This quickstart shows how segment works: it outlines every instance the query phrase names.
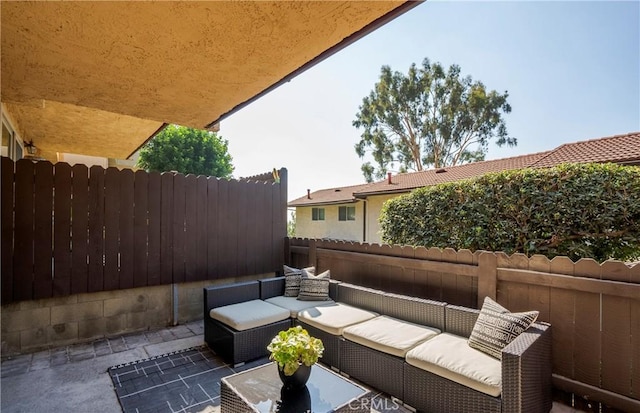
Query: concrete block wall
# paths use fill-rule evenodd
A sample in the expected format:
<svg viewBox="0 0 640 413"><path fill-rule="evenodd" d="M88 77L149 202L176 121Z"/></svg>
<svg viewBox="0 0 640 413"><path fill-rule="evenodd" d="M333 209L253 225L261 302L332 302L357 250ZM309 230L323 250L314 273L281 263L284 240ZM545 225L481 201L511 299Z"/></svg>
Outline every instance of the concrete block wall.
<svg viewBox="0 0 640 413"><path fill-rule="evenodd" d="M220 280L195 282L73 295L64 297L27 301L2 305L1 310L1 351L3 357L23 353L41 350L47 348L85 342L126 333L157 329L176 324L202 319L203 315L203 295L202 290L204 286L263 278L274 274L261 274Z"/></svg>

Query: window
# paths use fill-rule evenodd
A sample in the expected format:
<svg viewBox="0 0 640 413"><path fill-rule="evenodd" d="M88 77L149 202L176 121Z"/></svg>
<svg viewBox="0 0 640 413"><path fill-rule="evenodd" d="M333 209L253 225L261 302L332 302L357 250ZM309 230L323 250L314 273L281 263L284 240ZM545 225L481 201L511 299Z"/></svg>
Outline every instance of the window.
<svg viewBox="0 0 640 413"><path fill-rule="evenodd" d="M355 207L340 206L339 209L339 221L355 221L356 217Z"/></svg>
<svg viewBox="0 0 640 413"><path fill-rule="evenodd" d="M23 148L21 142L18 140L17 135L6 118L2 115L2 137L1 150L0 152L2 156L5 156L15 160L21 159L23 156Z"/></svg>
<svg viewBox="0 0 640 413"><path fill-rule="evenodd" d="M323 208L312 208L312 220L315 221L324 221L325 219L325 209Z"/></svg>

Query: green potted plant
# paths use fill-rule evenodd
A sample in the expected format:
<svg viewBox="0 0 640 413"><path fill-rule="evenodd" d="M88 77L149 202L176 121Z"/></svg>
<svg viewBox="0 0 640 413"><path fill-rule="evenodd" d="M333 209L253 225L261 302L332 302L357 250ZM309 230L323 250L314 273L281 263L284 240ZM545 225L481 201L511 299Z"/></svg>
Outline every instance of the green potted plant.
<svg viewBox="0 0 640 413"><path fill-rule="evenodd" d="M300 326L292 327L285 331L281 331L275 336L267 347L268 351L271 353L270 360L275 361L278 366L278 371L281 379L286 387L301 387L305 385L309 377L311 370L311 366L316 363L323 353L324 347L321 340L310 336L308 332Z"/></svg>

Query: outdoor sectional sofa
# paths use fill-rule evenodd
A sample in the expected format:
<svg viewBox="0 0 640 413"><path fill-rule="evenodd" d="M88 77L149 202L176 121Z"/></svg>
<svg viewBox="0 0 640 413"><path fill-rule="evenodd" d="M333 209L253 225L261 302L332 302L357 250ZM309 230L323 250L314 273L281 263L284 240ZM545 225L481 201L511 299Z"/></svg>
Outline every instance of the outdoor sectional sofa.
<svg viewBox="0 0 640 413"><path fill-rule="evenodd" d="M205 341L219 354L235 363L267 355L266 346L276 333L293 325L300 325L324 342L325 352L321 362L386 393L423 412L548 412L551 408L551 330L547 323L535 323L502 350L502 360L496 359L466 345L479 314L479 310L385 292L346 283L332 282L330 288L331 301L295 302L295 298L283 297L285 277L275 277L254 282L205 288ZM258 299L285 310L290 318L274 321L265 319L263 324L240 331L211 318L211 310L231 304L241 304Z"/></svg>

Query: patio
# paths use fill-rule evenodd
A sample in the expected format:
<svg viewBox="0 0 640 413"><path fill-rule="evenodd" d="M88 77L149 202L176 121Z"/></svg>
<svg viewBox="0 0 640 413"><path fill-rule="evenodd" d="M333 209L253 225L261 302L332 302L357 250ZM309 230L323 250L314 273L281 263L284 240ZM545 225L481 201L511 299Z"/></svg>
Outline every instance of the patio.
<svg viewBox="0 0 640 413"><path fill-rule="evenodd" d="M51 411L84 412L115 412L122 411L107 370L110 367L185 349L204 344L202 320L159 330L119 336L87 343L54 348L38 352L25 354L12 358L3 359L0 368L2 380L2 401L0 408L3 412ZM201 406L196 412L219 412L219 395L212 405ZM555 402L552 413L569 413L578 411ZM408 411L392 402L375 404L377 406L387 406L387 411ZM262 363L267 359L261 359L242 366L239 370L249 368ZM372 409L372 413L382 410Z"/></svg>

